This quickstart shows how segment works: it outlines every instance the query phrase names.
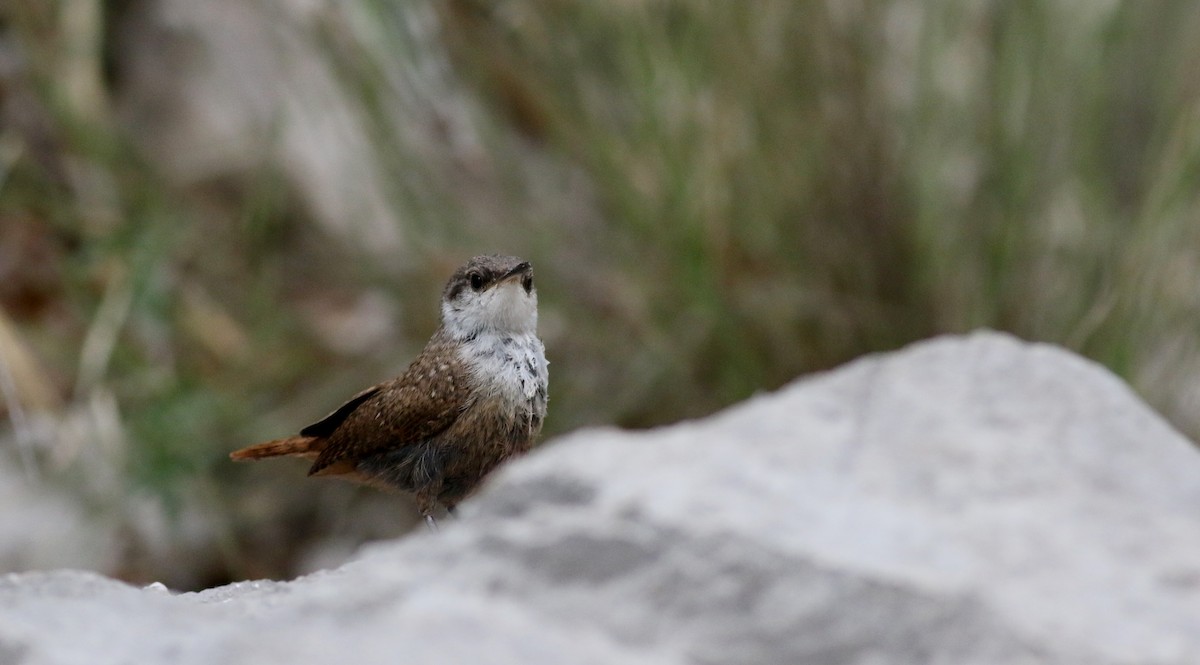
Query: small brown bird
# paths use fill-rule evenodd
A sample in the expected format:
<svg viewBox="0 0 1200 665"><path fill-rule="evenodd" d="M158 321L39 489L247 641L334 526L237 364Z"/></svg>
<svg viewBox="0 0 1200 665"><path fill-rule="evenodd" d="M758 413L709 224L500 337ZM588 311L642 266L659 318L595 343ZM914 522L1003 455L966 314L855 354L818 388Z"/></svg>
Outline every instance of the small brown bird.
<svg viewBox="0 0 1200 665"><path fill-rule="evenodd" d="M439 502L451 512L499 463L529 450L540 431L546 413L548 371L542 343L536 334L537 300L531 264L514 256L477 256L456 271L443 290L440 326L422 351L401 376L362 391L321 420L301 430L299 435L251 446L231 453L235 461L281 456L298 456L314 460L308 475L335 476L384 488L414 492L419 510L431 528L437 527L432 513Z"/></svg>

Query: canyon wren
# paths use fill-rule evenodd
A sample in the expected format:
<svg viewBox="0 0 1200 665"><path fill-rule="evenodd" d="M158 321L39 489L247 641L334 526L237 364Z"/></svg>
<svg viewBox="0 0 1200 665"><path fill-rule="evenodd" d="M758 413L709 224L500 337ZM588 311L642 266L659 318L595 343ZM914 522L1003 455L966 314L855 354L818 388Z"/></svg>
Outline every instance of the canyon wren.
<svg viewBox="0 0 1200 665"><path fill-rule="evenodd" d="M420 354L400 376L360 392L323 419L302 429L299 435L254 445L231 453L233 460L250 460L281 456L297 456L313 460L308 476L334 476L383 488L411 491L428 526L436 528L433 512L438 502L451 512L489 473L508 458L528 452L540 431L546 413L548 369L542 342L537 336L537 297L531 264L518 258L505 256L477 256L458 269L446 284L441 300L441 324Z"/></svg>

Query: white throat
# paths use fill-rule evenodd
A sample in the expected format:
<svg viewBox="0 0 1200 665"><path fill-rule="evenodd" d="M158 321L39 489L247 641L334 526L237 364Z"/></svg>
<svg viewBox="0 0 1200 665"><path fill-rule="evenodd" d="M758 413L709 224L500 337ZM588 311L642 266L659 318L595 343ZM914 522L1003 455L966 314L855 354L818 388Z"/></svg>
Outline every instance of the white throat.
<svg viewBox="0 0 1200 665"><path fill-rule="evenodd" d="M526 293L518 280L508 280L475 294L461 302L444 301L442 305L442 319L445 330L452 338L461 340L491 333L503 336L535 335L537 325L537 300L536 291Z"/></svg>

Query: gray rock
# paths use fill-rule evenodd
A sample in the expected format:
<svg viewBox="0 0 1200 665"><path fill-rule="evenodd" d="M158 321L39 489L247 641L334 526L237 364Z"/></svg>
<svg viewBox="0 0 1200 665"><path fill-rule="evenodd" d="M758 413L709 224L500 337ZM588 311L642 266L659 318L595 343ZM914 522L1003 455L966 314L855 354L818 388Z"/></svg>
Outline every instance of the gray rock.
<svg viewBox="0 0 1200 665"><path fill-rule="evenodd" d="M339 24L336 11L323 12L315 3L218 0L197 3L178 0L151 0L122 8L112 56L123 80L115 95L116 108L131 137L167 179L177 186L195 186L214 181L243 182L267 168L279 169L308 214L330 232L351 238L360 233L363 249L395 253L405 249L398 230L403 228L387 201L387 190L362 119L363 109L338 79L335 65L320 46L319 25ZM414 64L397 58L396 66L406 68ZM415 110L388 108L389 113Z"/></svg>
<svg viewBox="0 0 1200 665"><path fill-rule="evenodd" d="M0 454L0 571L74 567L114 569L120 556L121 542L113 526L89 513L88 506L56 487L33 481L6 457ZM0 447L12 441L0 438ZM0 665L6 662L0 655Z"/></svg>
<svg viewBox="0 0 1200 665"><path fill-rule="evenodd" d="M373 547L338 569L285 583L247 582L189 595L133 588L93 575L70 572L12 575L0 581L0 663L331 663L335 662L504 663L1197 663L1200 655L1200 454L1104 369L1059 349L987 333L936 340L807 379L705 420L647 432L579 432L504 470L459 520L439 531Z"/></svg>

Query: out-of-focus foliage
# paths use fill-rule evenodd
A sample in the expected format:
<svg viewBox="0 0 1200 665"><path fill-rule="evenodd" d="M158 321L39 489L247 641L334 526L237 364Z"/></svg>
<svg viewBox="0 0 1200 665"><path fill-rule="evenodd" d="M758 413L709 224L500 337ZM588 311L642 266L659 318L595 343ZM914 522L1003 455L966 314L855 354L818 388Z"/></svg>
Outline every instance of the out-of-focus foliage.
<svg viewBox="0 0 1200 665"><path fill-rule="evenodd" d="M305 484L301 467L283 463L232 470L224 454L241 444L292 432L365 385L399 371L435 326L440 284L459 261L486 250L522 254L535 264L553 379L549 434L592 423L650 426L707 413L802 374L938 333L988 326L1070 346L1116 370L1186 431L1199 432L1200 245L1199 9L1183 2L877 2L495 1L309 3L47 0L9 4L0 11L0 340L13 446L33 455L41 482L60 484L129 537L121 575L191 586L232 576L288 573L332 533L346 541L399 532L405 505L331 485Z"/></svg>

